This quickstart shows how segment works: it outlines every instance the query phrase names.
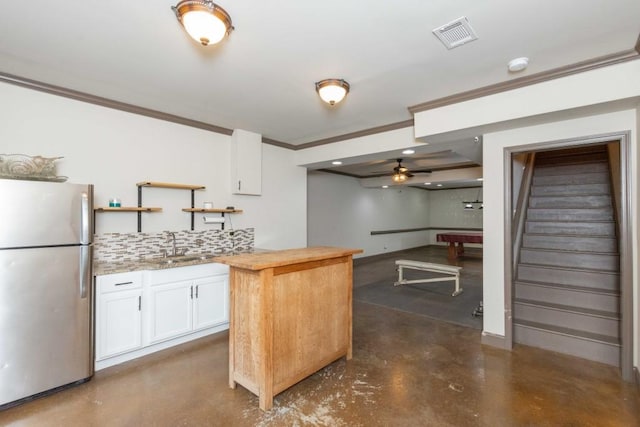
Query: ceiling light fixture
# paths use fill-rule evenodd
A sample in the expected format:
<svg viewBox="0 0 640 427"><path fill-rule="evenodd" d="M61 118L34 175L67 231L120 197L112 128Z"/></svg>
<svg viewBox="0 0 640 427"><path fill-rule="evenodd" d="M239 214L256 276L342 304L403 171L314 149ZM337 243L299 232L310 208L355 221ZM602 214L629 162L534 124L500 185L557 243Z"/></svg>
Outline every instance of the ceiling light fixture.
<svg viewBox="0 0 640 427"><path fill-rule="evenodd" d="M476 200L474 201L463 201L462 204L464 205L464 209L467 210L471 210L476 209L476 207L479 209L483 209L483 201L479 201L480 192L483 190L480 188L477 193Z"/></svg>
<svg viewBox="0 0 640 427"><path fill-rule="evenodd" d="M397 183L401 183L406 181L409 178L403 173L396 173L392 176L392 180Z"/></svg>
<svg viewBox="0 0 640 427"><path fill-rule="evenodd" d="M216 4L209 0L182 0L175 6L171 6L177 18L183 26L187 33L195 40L205 46L218 43L234 29L229 15L226 11Z"/></svg>
<svg viewBox="0 0 640 427"><path fill-rule="evenodd" d="M332 161L332 165L342 165L342 161Z"/></svg>
<svg viewBox="0 0 640 427"><path fill-rule="evenodd" d="M408 155L416 153L414 152L416 151L411 149L407 149L403 151L402 150L402 154Z"/></svg>
<svg viewBox="0 0 640 427"><path fill-rule="evenodd" d="M316 90L323 101L333 106L334 105L342 100L350 90L350 86L344 79L326 79L315 83Z"/></svg>

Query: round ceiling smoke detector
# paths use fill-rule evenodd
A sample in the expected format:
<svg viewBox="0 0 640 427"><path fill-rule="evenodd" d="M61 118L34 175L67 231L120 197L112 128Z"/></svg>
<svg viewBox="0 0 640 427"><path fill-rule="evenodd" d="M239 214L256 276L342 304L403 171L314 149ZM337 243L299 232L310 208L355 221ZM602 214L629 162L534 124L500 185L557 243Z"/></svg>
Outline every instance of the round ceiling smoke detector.
<svg viewBox="0 0 640 427"><path fill-rule="evenodd" d="M521 57L511 60L508 64L508 68L510 72L518 72L523 70L527 68L529 60L527 57Z"/></svg>

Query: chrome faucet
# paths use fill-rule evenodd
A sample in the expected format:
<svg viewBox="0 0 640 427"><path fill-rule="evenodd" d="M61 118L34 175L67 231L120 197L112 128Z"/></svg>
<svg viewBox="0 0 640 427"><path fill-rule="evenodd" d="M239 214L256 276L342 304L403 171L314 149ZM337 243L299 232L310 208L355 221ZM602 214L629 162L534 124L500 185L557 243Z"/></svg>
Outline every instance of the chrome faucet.
<svg viewBox="0 0 640 427"><path fill-rule="evenodd" d="M177 255L176 244L176 240L175 233L173 232L168 232L167 242L172 242L172 252L171 256L175 256Z"/></svg>

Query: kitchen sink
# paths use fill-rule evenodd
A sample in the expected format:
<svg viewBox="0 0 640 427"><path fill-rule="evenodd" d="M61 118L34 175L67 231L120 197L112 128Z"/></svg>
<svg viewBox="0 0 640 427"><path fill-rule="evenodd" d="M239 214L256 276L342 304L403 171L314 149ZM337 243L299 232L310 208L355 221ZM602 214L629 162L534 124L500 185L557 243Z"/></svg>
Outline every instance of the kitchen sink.
<svg viewBox="0 0 640 427"><path fill-rule="evenodd" d="M201 260L206 260L212 258L212 255L202 254L200 255L190 255L174 256L159 258L149 259L145 262L158 265L166 265Z"/></svg>

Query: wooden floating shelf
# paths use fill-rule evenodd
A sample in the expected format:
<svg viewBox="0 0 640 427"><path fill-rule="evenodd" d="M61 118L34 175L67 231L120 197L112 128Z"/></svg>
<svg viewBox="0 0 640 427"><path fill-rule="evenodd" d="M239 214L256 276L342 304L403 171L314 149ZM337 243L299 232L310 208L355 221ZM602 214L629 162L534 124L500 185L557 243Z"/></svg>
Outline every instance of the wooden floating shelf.
<svg viewBox="0 0 640 427"><path fill-rule="evenodd" d="M244 211L240 210L218 209L214 209L194 208L184 208L181 210L185 212L204 213L241 213Z"/></svg>
<svg viewBox="0 0 640 427"><path fill-rule="evenodd" d="M178 184L173 183L153 182L148 181L144 182L139 182L135 184L139 187L148 187L167 188L174 189L195 190L204 190L205 186L198 185Z"/></svg>
<svg viewBox="0 0 640 427"><path fill-rule="evenodd" d="M96 207L93 211L100 212L161 212L163 208L157 207Z"/></svg>

